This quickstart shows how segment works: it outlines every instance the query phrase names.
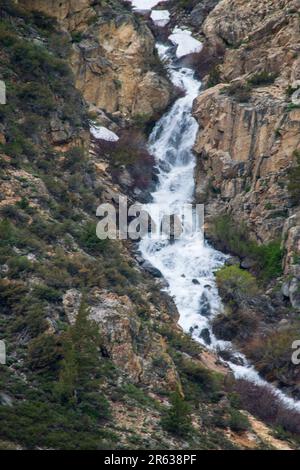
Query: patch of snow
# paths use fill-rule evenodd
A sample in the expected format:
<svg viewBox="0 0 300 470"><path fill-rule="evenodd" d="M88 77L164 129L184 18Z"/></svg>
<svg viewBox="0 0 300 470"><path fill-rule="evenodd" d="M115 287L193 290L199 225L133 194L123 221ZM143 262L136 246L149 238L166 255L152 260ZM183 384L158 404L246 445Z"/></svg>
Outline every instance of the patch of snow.
<svg viewBox="0 0 300 470"><path fill-rule="evenodd" d="M91 132L93 136L97 139L99 139L114 142L119 140L119 138L116 134L105 127L103 126L92 126L90 129Z"/></svg>
<svg viewBox="0 0 300 470"><path fill-rule="evenodd" d="M176 55L178 59L192 53L198 53L203 49L203 44L199 41L192 37L191 31L187 30L183 30L179 28L175 28L172 34L168 38L173 44L177 46Z"/></svg>
<svg viewBox="0 0 300 470"><path fill-rule="evenodd" d="M146 10L144 11L150 10L157 5L157 4L162 2L163 1L168 1L166 0L130 0L135 10Z"/></svg>
<svg viewBox="0 0 300 470"><path fill-rule="evenodd" d="M162 27L166 26L169 22L170 18L170 14L168 10L152 10L151 14L151 18L156 25L160 27Z"/></svg>

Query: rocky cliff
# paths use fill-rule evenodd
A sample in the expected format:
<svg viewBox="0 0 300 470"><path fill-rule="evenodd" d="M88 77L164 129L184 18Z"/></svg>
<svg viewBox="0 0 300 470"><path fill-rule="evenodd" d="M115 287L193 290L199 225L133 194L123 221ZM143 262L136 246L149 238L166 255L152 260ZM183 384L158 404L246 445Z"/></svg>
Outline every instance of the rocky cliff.
<svg viewBox="0 0 300 470"><path fill-rule="evenodd" d="M299 1L274 1L222 0L209 14L199 31L203 35L204 47L198 68L203 77L204 89L194 103L194 115L200 125L195 147L197 159L196 178L196 200L206 206L207 234L215 245L237 257L228 260L228 266L220 275L219 286L227 311L215 321L214 330L220 338L234 341L246 354L267 379L298 397L300 386L299 369L291 363L292 342L299 337L299 253L300 247L299 194L300 107L297 98L300 85ZM241 292L242 278L251 292L251 282L257 283L257 290L251 294Z"/></svg>
<svg viewBox="0 0 300 470"><path fill-rule="evenodd" d="M297 276L298 267L293 264L299 253L299 232L297 210L298 201L292 201L289 185L291 169L297 165L297 154L300 144L300 107L291 101L293 94L300 86L299 31L299 3L295 1L268 1L258 2L222 0L210 14L203 25L203 34L212 51L222 51L222 58L204 81L209 86L195 102L194 114L200 125L195 150L198 156L196 197L198 201L206 203L208 214L229 213L238 223L243 222L247 225L250 236L260 244L282 238L285 251L284 267L285 273Z"/></svg>
<svg viewBox="0 0 300 470"><path fill-rule="evenodd" d="M73 44L71 64L76 80L76 86L90 105L110 113L121 113L123 117L140 119L145 121L157 118L173 99L173 92L171 84L156 54L154 37L143 19L132 15L126 6L121 2L95 2L91 0L52 2L37 0L28 1L19 0L19 4L25 8L55 17L62 26L71 36Z"/></svg>

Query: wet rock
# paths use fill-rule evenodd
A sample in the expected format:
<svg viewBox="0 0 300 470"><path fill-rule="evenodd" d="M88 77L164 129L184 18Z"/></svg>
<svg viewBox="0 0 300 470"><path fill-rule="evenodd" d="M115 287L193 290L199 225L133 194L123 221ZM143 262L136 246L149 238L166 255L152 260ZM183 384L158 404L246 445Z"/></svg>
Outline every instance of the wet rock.
<svg viewBox="0 0 300 470"><path fill-rule="evenodd" d="M134 183L132 178L128 170L124 168L122 168L122 170L120 173L118 178L119 182L121 185L127 187L125 188L130 188L132 187Z"/></svg>
<svg viewBox="0 0 300 470"><path fill-rule="evenodd" d="M183 232L183 229L180 217L179 216L175 214L170 214L172 215L164 215L161 222L161 231L171 239L171 240L180 238Z"/></svg>
<svg viewBox="0 0 300 470"><path fill-rule="evenodd" d="M136 261L140 264L142 264L146 261L145 260L142 256L143 255L137 254L135 256Z"/></svg>
<svg viewBox="0 0 300 470"><path fill-rule="evenodd" d="M226 259L225 264L227 266L233 266L235 265L240 266L240 258L236 256L230 256L230 257Z"/></svg>
<svg viewBox="0 0 300 470"><path fill-rule="evenodd" d="M242 366L244 365L244 361L242 357L241 356L236 354L232 349L226 348L228 349L220 350L219 353L220 357L227 362L229 361L233 363L234 364Z"/></svg>
<svg viewBox="0 0 300 470"><path fill-rule="evenodd" d="M211 344L211 337L210 332L208 328L206 328L202 330L199 336L199 337L203 339L206 344L209 345Z"/></svg>
<svg viewBox="0 0 300 470"><path fill-rule="evenodd" d="M209 300L206 293L204 291L200 299L199 314L203 316L208 317L211 315L211 308Z"/></svg>
<svg viewBox="0 0 300 470"><path fill-rule="evenodd" d="M200 282L196 279L192 279L192 283L196 285L200 285Z"/></svg>
<svg viewBox="0 0 300 470"><path fill-rule="evenodd" d="M165 161L159 161L159 168L164 172L169 173L171 169L171 167L169 163Z"/></svg>
<svg viewBox="0 0 300 470"><path fill-rule="evenodd" d="M254 267L255 265L255 261L253 261L253 259L247 257L243 259L241 263L241 268L246 269L250 269Z"/></svg>
<svg viewBox="0 0 300 470"><path fill-rule="evenodd" d="M145 260L141 265L143 269L153 276L158 278L162 278L163 277L162 273L149 262L150 261Z"/></svg>
<svg viewBox="0 0 300 470"><path fill-rule="evenodd" d="M289 280L282 284L281 292L284 297L289 299L291 303L293 308L298 309L296 310L300 309L300 280L295 277L290 280Z"/></svg>

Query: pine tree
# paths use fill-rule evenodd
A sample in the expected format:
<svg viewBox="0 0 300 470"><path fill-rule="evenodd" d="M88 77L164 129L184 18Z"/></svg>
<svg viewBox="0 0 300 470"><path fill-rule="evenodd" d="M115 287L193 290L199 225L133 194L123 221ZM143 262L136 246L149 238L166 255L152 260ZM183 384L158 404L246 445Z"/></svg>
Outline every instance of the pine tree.
<svg viewBox="0 0 300 470"><path fill-rule="evenodd" d="M101 356L100 352L101 342L101 337L98 324L89 318L89 310L83 300L74 325L71 325L65 335L63 342L63 354L64 358L61 364L58 384L56 386L56 395L64 402L74 405L84 413L99 418L109 416L109 406L107 401L101 392L101 382L103 373L105 369L104 360Z"/></svg>
<svg viewBox="0 0 300 470"><path fill-rule="evenodd" d="M179 436L185 436L191 432L192 426L190 420L190 416L191 410L189 404L185 401L181 395L178 390L171 394L170 398L171 406L166 415L162 420L162 425L164 429L171 433L175 434Z"/></svg>

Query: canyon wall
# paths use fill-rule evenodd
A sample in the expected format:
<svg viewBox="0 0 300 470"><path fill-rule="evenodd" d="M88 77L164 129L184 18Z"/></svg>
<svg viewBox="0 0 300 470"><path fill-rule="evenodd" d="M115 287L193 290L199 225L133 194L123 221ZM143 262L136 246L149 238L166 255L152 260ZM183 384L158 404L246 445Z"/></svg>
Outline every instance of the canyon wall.
<svg viewBox="0 0 300 470"><path fill-rule="evenodd" d="M197 156L196 195L198 201L206 204L208 217L223 213L229 213L237 223L243 222L248 226L250 237L260 244L282 238L285 251L284 270L286 275L291 274L299 284L299 267L298 262L300 233L298 203L292 202L288 187L290 169L297 165L296 157L300 147L300 108L291 101L291 95L300 87L300 55L299 0L270 1L222 0L209 15L203 25L203 34L212 54L222 51L222 56L208 77L203 78L208 88L198 97L194 105L194 115L200 126L195 147Z"/></svg>
<svg viewBox="0 0 300 470"><path fill-rule="evenodd" d="M106 112L146 121L157 118L164 110L174 97L172 86L165 73L157 56L154 37L143 18L134 16L122 2L95 2L91 0L70 1L66 0L60 2L43 0L19 0L19 4L27 9L43 13L55 18L71 35L73 40L71 65L76 78L76 86L82 93L87 102L93 107L100 108Z"/></svg>

